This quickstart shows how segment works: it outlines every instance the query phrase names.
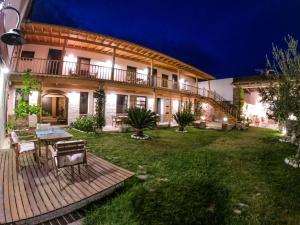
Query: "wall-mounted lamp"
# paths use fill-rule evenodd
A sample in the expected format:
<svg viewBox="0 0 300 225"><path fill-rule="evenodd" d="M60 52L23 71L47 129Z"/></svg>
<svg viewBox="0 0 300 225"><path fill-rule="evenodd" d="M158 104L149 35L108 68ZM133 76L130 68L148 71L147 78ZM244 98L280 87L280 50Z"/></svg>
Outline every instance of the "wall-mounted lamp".
<svg viewBox="0 0 300 225"><path fill-rule="evenodd" d="M11 10L15 12L17 15L17 22L16 27L11 29L7 32L1 35L0 37L1 41L7 44L8 45L22 45L26 43L26 40L22 37L21 32L18 28L20 24L20 16L19 11L15 8L10 6L6 6L2 8L1 11L7 10Z"/></svg>

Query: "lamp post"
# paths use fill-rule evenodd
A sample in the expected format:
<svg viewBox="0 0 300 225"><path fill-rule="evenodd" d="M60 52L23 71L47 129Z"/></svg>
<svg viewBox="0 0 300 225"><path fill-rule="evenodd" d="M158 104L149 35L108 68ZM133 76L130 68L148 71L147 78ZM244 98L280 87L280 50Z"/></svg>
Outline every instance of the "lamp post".
<svg viewBox="0 0 300 225"><path fill-rule="evenodd" d="M0 67L0 105L3 106L0 113L0 149L8 147L4 142L5 138L5 134L7 119L7 93L6 93L8 82L8 76L9 76L7 67L6 67L3 59L0 55L0 62L1 60ZM5 6L3 1L1 1L1 5L0 12L6 11L9 10L14 12L17 16L17 22L14 28L10 29L9 31L5 33L0 35L0 38L2 42L8 45L13 46L19 46L25 44L25 39L23 38L19 29L20 21L20 15L19 11L15 8L11 6ZM4 17L3 25L5 29L5 15Z"/></svg>

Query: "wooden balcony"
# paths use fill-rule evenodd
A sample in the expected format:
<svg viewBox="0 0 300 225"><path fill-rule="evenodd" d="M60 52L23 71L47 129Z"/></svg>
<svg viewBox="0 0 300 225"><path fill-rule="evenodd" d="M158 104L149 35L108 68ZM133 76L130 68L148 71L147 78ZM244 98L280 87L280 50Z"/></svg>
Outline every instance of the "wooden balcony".
<svg viewBox="0 0 300 225"><path fill-rule="evenodd" d="M20 74L29 69L35 74L39 75L48 76L59 77L76 78L87 79L91 80L108 81L126 84L131 85L135 85L169 90L176 91L188 94L197 94L197 87L193 85L187 84L181 84L172 80L151 77L150 74L144 74L116 68L107 67L99 65L85 64L81 63L57 60L42 59L36 58L24 58L16 57L12 59L11 68L12 73Z"/></svg>
<svg viewBox="0 0 300 225"><path fill-rule="evenodd" d="M60 190L58 183L53 170L48 171L44 166L38 166L34 161L32 155L24 155L21 159L21 165L25 167L17 174L15 158L13 150L0 153L0 224L35 224L43 222L65 215L90 203L90 202L98 200L111 193L134 174L108 162L91 154L88 154L88 163L89 167L88 171L83 166L80 173L76 168L73 178L69 169L64 170L61 181L64 189Z"/></svg>

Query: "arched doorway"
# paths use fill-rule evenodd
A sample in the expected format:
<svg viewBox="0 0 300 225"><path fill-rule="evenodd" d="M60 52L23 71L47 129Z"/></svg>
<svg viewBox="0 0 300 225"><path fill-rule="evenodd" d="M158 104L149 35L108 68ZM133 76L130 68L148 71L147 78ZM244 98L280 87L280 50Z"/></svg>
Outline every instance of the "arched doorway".
<svg viewBox="0 0 300 225"><path fill-rule="evenodd" d="M64 125L68 123L68 98L65 92L58 90L47 90L42 92L41 99L42 112L41 121L43 123L52 123L50 124L55 125L59 124Z"/></svg>

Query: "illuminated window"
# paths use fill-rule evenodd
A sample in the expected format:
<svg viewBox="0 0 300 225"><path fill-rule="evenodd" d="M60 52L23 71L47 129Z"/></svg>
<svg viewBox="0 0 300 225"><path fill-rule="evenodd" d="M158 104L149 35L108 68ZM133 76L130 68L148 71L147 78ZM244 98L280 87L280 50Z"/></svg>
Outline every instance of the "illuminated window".
<svg viewBox="0 0 300 225"><path fill-rule="evenodd" d="M126 113L128 104L128 96L126 95L117 95L117 111L115 112L120 113Z"/></svg>
<svg viewBox="0 0 300 225"><path fill-rule="evenodd" d="M80 113L81 115L85 115L88 114L88 92L80 92Z"/></svg>
<svg viewBox="0 0 300 225"><path fill-rule="evenodd" d="M136 98L136 107L141 108L146 108L146 103L147 99L148 98L139 96L137 97Z"/></svg>

